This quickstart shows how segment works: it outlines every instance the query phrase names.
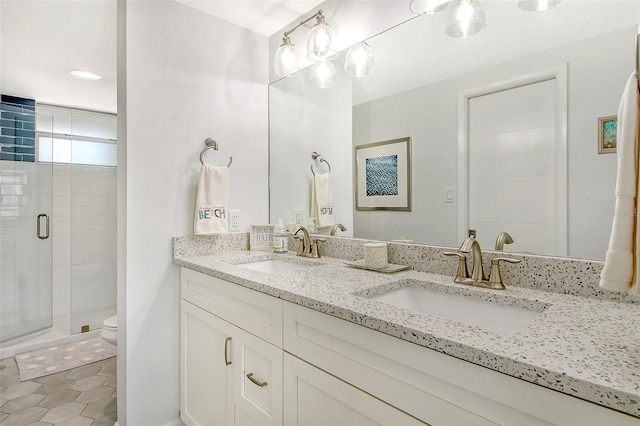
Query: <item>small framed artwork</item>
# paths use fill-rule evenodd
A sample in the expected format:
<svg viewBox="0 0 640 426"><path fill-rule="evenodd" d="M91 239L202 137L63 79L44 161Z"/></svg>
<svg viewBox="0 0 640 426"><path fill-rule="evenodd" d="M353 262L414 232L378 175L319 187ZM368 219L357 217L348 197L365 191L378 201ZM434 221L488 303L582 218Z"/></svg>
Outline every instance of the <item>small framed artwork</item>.
<svg viewBox="0 0 640 426"><path fill-rule="evenodd" d="M617 149L617 116L598 117L598 154L609 153L615 153Z"/></svg>
<svg viewBox="0 0 640 426"><path fill-rule="evenodd" d="M355 178L356 210L382 210L411 211L411 137L397 139L356 146L355 151Z"/></svg>
<svg viewBox="0 0 640 426"><path fill-rule="evenodd" d="M262 250L264 251L273 249L273 241L274 225L251 225L250 242L250 250Z"/></svg>

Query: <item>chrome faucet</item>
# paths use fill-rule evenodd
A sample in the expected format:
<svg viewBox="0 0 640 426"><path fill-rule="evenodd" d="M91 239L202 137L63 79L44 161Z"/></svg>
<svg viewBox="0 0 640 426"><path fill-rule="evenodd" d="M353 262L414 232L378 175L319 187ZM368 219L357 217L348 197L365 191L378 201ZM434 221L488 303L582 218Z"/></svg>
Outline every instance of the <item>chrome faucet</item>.
<svg viewBox="0 0 640 426"><path fill-rule="evenodd" d="M514 243L514 241L510 235L506 232L501 232L496 239L495 248L496 251L503 251L504 245L505 244L510 244Z"/></svg>
<svg viewBox="0 0 640 426"><path fill-rule="evenodd" d="M339 229L343 232L347 230L347 229L343 224L339 223L333 226L330 233L331 236L335 236L337 231L337 229Z"/></svg>
<svg viewBox="0 0 640 426"><path fill-rule="evenodd" d="M494 289L505 289L499 266L501 261L512 263L518 263L522 260L512 258L498 257L494 258L491 263L491 273L488 280L484 273L482 263L482 253L479 242L474 237L468 237L462 244L457 252L444 252L445 255L458 257L459 262L454 282L464 284L480 287ZM472 257L473 265L471 276L469 276L465 254L471 253Z"/></svg>

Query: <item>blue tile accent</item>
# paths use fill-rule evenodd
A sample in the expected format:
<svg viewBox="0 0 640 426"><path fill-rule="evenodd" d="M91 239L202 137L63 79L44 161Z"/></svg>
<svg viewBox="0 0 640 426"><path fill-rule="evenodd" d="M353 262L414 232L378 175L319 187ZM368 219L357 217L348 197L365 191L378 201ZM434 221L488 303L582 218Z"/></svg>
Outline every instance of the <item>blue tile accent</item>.
<svg viewBox="0 0 640 426"><path fill-rule="evenodd" d="M16 161L16 155L12 154L2 153L0 151L0 160Z"/></svg>
<svg viewBox="0 0 640 426"><path fill-rule="evenodd" d="M15 112L8 111L4 110L4 105L2 104L0 104L0 118L10 120L15 120L17 115Z"/></svg>
<svg viewBox="0 0 640 426"><path fill-rule="evenodd" d="M34 137L34 131L30 130L15 129L15 136L20 137Z"/></svg>
<svg viewBox="0 0 640 426"><path fill-rule="evenodd" d="M19 105L27 109L31 109L29 110L35 111L35 100L18 97L7 95L1 94L1 102L6 103Z"/></svg>
<svg viewBox="0 0 640 426"><path fill-rule="evenodd" d="M15 120L7 119L0 119L0 127L14 127L16 126L16 122Z"/></svg>
<svg viewBox="0 0 640 426"><path fill-rule="evenodd" d="M26 111L22 114L17 114L16 116L16 120L22 121L24 122L35 123L35 118L36 118L35 114L28 111Z"/></svg>
<svg viewBox="0 0 640 426"><path fill-rule="evenodd" d="M2 95L0 106L0 159L14 161L24 161L35 162L35 101L27 99L4 95Z"/></svg>
<svg viewBox="0 0 640 426"><path fill-rule="evenodd" d="M33 154L34 149L31 147L23 147L17 146L13 149L15 149L15 153L22 154Z"/></svg>
<svg viewBox="0 0 640 426"><path fill-rule="evenodd" d="M8 111L14 113L22 113L24 110L22 106L18 105L2 103L2 108L4 111Z"/></svg>

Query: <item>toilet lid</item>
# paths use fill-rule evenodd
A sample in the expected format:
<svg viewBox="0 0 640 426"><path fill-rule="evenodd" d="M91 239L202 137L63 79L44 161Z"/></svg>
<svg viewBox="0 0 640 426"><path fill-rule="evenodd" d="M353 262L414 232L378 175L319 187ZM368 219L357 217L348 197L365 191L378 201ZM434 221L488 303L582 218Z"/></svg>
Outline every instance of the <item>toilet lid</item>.
<svg viewBox="0 0 640 426"><path fill-rule="evenodd" d="M103 321L103 326L105 327L112 328L116 328L117 326L117 315L108 318Z"/></svg>

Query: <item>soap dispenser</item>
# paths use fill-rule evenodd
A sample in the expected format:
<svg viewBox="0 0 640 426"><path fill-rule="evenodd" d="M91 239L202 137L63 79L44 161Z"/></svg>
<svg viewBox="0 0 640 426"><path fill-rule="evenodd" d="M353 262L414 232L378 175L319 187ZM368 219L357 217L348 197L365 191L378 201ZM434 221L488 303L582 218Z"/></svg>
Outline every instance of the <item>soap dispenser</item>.
<svg viewBox="0 0 640 426"><path fill-rule="evenodd" d="M278 219L278 224L276 224L274 228L273 243L273 253L286 253L288 250L288 235L286 232L282 219Z"/></svg>

